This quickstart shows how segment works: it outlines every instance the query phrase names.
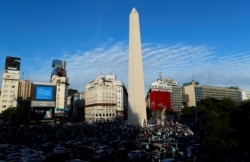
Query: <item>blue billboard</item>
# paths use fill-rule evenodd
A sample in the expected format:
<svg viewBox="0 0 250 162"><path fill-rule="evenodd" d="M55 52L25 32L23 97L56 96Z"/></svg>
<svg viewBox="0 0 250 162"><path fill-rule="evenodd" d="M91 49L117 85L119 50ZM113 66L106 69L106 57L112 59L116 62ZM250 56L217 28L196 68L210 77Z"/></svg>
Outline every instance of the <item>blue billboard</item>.
<svg viewBox="0 0 250 162"><path fill-rule="evenodd" d="M32 101L34 101L34 104L37 105L38 107L43 106L45 106L46 103L48 105L47 101L48 102L53 102L51 101L55 102L56 88L57 87L53 84L47 83L37 83L33 82L32 89ZM39 104L37 103L35 104L35 101L40 102ZM43 102L44 104L40 103ZM52 106L51 103L50 106Z"/></svg>
<svg viewBox="0 0 250 162"><path fill-rule="evenodd" d="M35 99L38 100L48 100L46 101L51 100L53 99L53 87L49 86L37 86L36 88Z"/></svg>

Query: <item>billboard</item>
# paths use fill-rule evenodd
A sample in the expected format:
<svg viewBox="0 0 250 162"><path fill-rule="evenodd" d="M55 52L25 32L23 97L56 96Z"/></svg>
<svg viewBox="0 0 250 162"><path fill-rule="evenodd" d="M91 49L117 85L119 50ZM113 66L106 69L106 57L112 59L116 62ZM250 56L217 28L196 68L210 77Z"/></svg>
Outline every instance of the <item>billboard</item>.
<svg viewBox="0 0 250 162"><path fill-rule="evenodd" d="M154 111L155 110L163 110L161 109L166 108L166 110L171 110L171 93L166 91L151 91L149 95L150 99L150 110Z"/></svg>
<svg viewBox="0 0 250 162"><path fill-rule="evenodd" d="M38 100L42 100L51 101L53 98L53 87L49 86L37 86L36 88L35 99Z"/></svg>
<svg viewBox="0 0 250 162"><path fill-rule="evenodd" d="M52 120L54 117L54 108L51 108L47 107L49 108L41 107L35 107L33 108L32 109L31 119L34 120Z"/></svg>
<svg viewBox="0 0 250 162"><path fill-rule="evenodd" d="M33 84L33 91L32 100L35 101L55 101L55 93L56 87L52 85L43 85Z"/></svg>
<svg viewBox="0 0 250 162"><path fill-rule="evenodd" d="M10 70L19 71L20 69L20 61L21 59L17 57L13 57L7 56L6 59L5 66L5 70Z"/></svg>

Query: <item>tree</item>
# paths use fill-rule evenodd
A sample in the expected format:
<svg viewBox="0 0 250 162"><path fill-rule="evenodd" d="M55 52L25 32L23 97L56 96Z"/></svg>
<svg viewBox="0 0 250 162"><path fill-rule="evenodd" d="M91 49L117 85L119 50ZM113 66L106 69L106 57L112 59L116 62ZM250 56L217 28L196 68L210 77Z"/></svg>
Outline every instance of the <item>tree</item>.
<svg viewBox="0 0 250 162"><path fill-rule="evenodd" d="M222 100L217 100L209 98L210 99L204 100L198 104L204 105L208 111L207 110L204 126L205 135L203 139L203 142L208 152L211 156L211 160L220 160L222 161L228 158L232 151L233 150L238 147L239 140L236 138L236 132L234 128L230 126L230 122L231 118L230 119L231 112L235 109L236 105L235 101L232 100L227 98L223 98Z"/></svg>
<svg viewBox="0 0 250 162"><path fill-rule="evenodd" d="M30 111L29 108L24 107L20 107L16 108L17 107L12 107L10 108L9 108L2 112L1 117L4 123L8 123L9 125L13 125L17 126L21 124L25 123L29 121L29 115Z"/></svg>
<svg viewBox="0 0 250 162"><path fill-rule="evenodd" d="M249 136L250 138L250 133L248 128L249 128L248 124L250 123L250 100L248 100L243 102L236 108L235 108L231 114L231 119L230 124L237 132L237 138L239 139L240 145L239 143L240 150L248 150L249 153L249 147L250 141Z"/></svg>
<svg viewBox="0 0 250 162"><path fill-rule="evenodd" d="M225 98L221 100L217 100L212 98L208 98L206 99L202 99L198 104L197 102L197 107L187 108L183 109L183 113L182 117L186 117L186 121L191 121L191 127L195 133L199 138L202 146L207 154L207 160L212 161L226 161L234 151L238 148L239 144L239 139L237 136L237 132L236 125L232 128L232 113L236 110L237 106L235 102L231 99ZM238 115L234 116L236 120L242 112L238 111ZM197 121L193 122L195 118Z"/></svg>

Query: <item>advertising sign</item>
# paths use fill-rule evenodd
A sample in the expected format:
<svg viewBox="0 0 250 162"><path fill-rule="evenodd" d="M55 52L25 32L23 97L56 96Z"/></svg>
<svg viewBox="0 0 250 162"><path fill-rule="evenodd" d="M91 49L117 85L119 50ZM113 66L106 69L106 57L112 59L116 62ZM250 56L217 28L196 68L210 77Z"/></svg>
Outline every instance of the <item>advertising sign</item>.
<svg viewBox="0 0 250 162"><path fill-rule="evenodd" d="M38 107L34 107L32 112L33 112L31 116L31 119L36 120L52 120L54 117L54 109L52 108Z"/></svg>
<svg viewBox="0 0 250 162"><path fill-rule="evenodd" d="M35 96L36 100L52 100L53 98L53 87L49 86L38 86L36 87L36 91L35 95L36 94Z"/></svg>
<svg viewBox="0 0 250 162"><path fill-rule="evenodd" d="M151 91L150 94L150 109L153 110L163 110L161 109L166 108L166 110L170 110L171 108L171 94L170 92L162 91Z"/></svg>
<svg viewBox="0 0 250 162"><path fill-rule="evenodd" d="M55 101L56 86L54 85L38 84L34 84L33 82L32 89L32 101Z"/></svg>
<svg viewBox="0 0 250 162"><path fill-rule="evenodd" d="M7 56L6 59L5 66L5 70L10 70L19 71L20 69L20 61L21 59L20 58Z"/></svg>

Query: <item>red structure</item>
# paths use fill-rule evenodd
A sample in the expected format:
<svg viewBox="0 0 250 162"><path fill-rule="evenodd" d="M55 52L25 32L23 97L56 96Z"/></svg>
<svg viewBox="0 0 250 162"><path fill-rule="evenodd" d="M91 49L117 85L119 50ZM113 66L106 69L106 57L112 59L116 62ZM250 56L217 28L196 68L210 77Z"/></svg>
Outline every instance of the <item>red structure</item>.
<svg viewBox="0 0 250 162"><path fill-rule="evenodd" d="M166 107L166 110L171 110L171 93L167 91L152 91L149 93L150 103L150 110L154 111L156 110L160 110L160 111L164 108Z"/></svg>

